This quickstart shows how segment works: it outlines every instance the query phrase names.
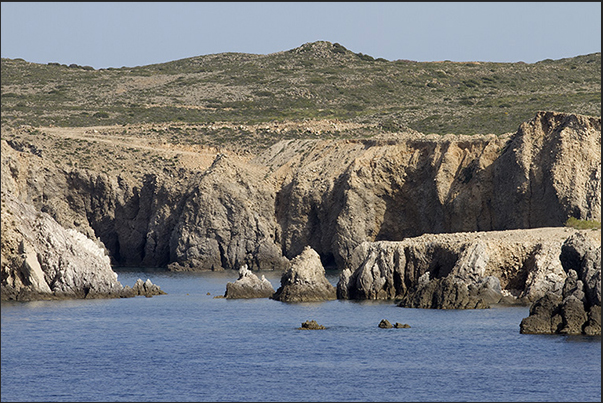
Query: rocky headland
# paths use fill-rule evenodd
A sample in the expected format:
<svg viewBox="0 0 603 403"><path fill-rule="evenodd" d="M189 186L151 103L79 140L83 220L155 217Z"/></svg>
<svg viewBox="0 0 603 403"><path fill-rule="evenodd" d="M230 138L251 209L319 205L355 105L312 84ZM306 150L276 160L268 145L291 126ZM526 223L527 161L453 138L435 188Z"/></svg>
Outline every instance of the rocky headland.
<svg viewBox="0 0 603 403"><path fill-rule="evenodd" d="M3 204L8 195L51 217L66 230L79 233L103 250L113 266L166 267L171 270L237 270L245 264L251 270L289 270L293 259L310 246L323 266L344 270L336 292L340 298L405 299L406 306L438 307L468 307L510 298L530 303L548 291L559 292L567 275L554 255L571 231L562 228L568 218L601 221L601 117L541 111L514 132L503 135L426 135L408 130L362 139L281 140L256 156L232 151L206 150L200 158L211 161L191 168L150 171L138 178L125 172L115 175L66 165L49 158L37 141L64 134L59 128L40 128L25 140L1 140ZM467 298L438 302L436 280L464 294L460 280L467 286ZM23 265L3 258L3 295L15 285L13 280ZM561 233L529 243L529 229L555 227ZM487 239L487 232L506 233L508 250ZM93 137L115 148L109 133ZM2 250L14 248L2 235ZM412 246L411 239L427 237ZM377 266L368 260L383 260ZM405 263L383 263L403 259Z"/></svg>
<svg viewBox="0 0 603 403"><path fill-rule="evenodd" d="M133 287L123 286L118 280L118 276L111 267L110 260L105 251L92 240L74 229L66 229L58 224L49 214L40 211L2 191L2 257L1 272L2 276L1 291L2 300L16 300L20 301L83 298L108 298L131 297L142 295L149 297L166 293L148 280L144 283L139 279Z"/></svg>

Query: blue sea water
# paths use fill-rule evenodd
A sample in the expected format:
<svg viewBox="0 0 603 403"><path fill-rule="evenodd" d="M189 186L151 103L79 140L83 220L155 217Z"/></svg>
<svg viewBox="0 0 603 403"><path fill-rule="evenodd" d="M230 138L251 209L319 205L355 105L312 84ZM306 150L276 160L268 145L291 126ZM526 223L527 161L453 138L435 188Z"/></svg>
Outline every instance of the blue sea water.
<svg viewBox="0 0 603 403"><path fill-rule="evenodd" d="M401 308L390 302L331 301L315 303L285 303L268 299L232 300L213 297L224 294L227 282L237 280L237 272L176 273L132 268L117 269L121 284L132 286L138 278L156 283L169 294L147 298L1 303L1 401L408 401L601 401L601 338L552 335L521 335L518 324L528 315L528 307L495 307L485 310L428 310ZM409 324L409 329L382 329L377 326L382 319ZM328 328L324 330L297 330L305 320L314 320ZM264 272L276 290L280 284L280 273ZM338 280L337 273L329 272L327 278L335 285Z"/></svg>

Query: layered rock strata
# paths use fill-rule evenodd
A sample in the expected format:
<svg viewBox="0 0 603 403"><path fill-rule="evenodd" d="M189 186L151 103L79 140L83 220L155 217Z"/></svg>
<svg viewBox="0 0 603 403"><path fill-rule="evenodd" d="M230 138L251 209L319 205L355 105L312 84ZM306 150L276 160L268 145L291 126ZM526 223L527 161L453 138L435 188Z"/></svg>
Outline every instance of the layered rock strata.
<svg viewBox="0 0 603 403"><path fill-rule="evenodd" d="M33 207L2 191L2 231L1 296L2 300L18 300L22 301L42 299L86 298L111 298L128 296L111 267L109 258L98 245L81 233L72 229L65 229L47 214L37 210Z"/></svg>
<svg viewBox="0 0 603 403"><path fill-rule="evenodd" d="M363 243L356 248L346 267L342 272L337 287L337 296L341 299L401 300L400 306L427 308L484 308L493 303L520 301L527 304L549 293L560 294L567 275L563 268L559 257L564 243L572 234L580 233L590 239L600 238L600 230L579 230L567 228L541 228L535 229L445 234L427 234L397 242L385 241Z"/></svg>
<svg viewBox="0 0 603 403"><path fill-rule="evenodd" d="M298 256L291 260L291 266L282 274L280 286L271 298L283 302L309 302L331 300L336 299L336 288L330 284L326 277L326 273L319 256L311 247L307 246Z"/></svg>
<svg viewBox="0 0 603 403"><path fill-rule="evenodd" d="M561 293L547 293L531 305L529 316L523 319L520 325L520 333L543 334L574 334L601 335L601 246L600 232L598 240L587 237L584 233L575 233L565 241L562 248L560 259L567 276Z"/></svg>
<svg viewBox="0 0 603 403"><path fill-rule="evenodd" d="M276 292L271 284L263 274L260 280L254 273L249 270L247 265L243 265L239 270L239 278L234 282L228 282L226 285L225 298L233 299L246 298L269 298Z"/></svg>
<svg viewBox="0 0 603 403"><path fill-rule="evenodd" d="M601 221L601 118L541 111L531 120L522 124L515 134L498 136L428 135L406 133L362 141L314 141L279 143L263 156L263 162L275 170L273 175L280 183L276 199L276 214L282 231L281 241L285 255L291 257L298 253L303 245L310 245L326 260L331 259L342 269L356 246L365 241L396 241L426 233L444 233L562 226L569 217Z"/></svg>
<svg viewBox="0 0 603 403"><path fill-rule="evenodd" d="M52 216L63 227L81 232L107 249L114 265L168 267L173 270L212 270L237 269L246 263L251 270L285 270L307 244L320 255L324 264L344 268L354 249L363 242L397 241L427 233L442 233L503 230L563 225L568 217L601 221L601 130L599 117L540 111L533 119L521 125L516 133L504 135L425 135L409 131L365 140L283 140L252 160L220 153L207 170L151 172L140 181L124 175L116 177L80 169L59 166L50 161L33 145L2 141L2 189Z"/></svg>

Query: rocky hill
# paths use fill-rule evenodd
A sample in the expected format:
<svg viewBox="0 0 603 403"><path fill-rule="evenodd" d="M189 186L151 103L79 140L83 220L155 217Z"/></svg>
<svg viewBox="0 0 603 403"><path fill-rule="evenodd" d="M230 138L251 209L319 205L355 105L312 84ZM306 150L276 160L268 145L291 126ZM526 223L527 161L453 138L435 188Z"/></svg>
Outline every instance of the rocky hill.
<svg viewBox="0 0 603 403"><path fill-rule="evenodd" d="M263 130L234 138L237 133L214 123L233 122L239 125L306 120L328 120L351 121L363 125L361 130L330 129L327 135L338 137L371 136L381 131L417 130L423 133L498 134L511 132L541 109L597 116L601 115L601 54L597 53L558 60L544 60L536 63L450 62L418 62L407 60L391 61L349 51L342 44L319 41L281 52L265 55L227 53L199 56L155 65L94 70L88 66L30 63L21 59L2 59L2 125L19 125L76 127L154 123L203 125L189 140L215 146L224 141L251 148L273 144L285 134L291 138L308 137L304 130L275 133Z"/></svg>

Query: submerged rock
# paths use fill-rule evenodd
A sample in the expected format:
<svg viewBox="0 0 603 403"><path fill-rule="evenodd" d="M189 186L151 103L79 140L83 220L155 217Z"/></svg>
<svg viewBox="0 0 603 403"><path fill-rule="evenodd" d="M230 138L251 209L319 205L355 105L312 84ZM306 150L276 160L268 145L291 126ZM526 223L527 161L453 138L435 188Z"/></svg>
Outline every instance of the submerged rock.
<svg viewBox="0 0 603 403"><path fill-rule="evenodd" d="M283 274L281 278L281 285L271 298L283 302L305 302L331 300L336 299L336 288L326 279L325 270L321 262L320 257L311 247L307 246L298 256L291 260L291 266Z"/></svg>
<svg viewBox="0 0 603 403"><path fill-rule="evenodd" d="M233 299L242 298L270 298L275 292L275 291L271 283L266 279L263 274L260 280L254 273L249 270L247 265L243 265L239 270L239 278L234 282L228 282L226 286L226 291L224 295L225 298Z"/></svg>
<svg viewBox="0 0 603 403"><path fill-rule="evenodd" d="M393 325L386 319L382 319L378 325L379 328L393 328Z"/></svg>
<svg viewBox="0 0 603 403"><path fill-rule="evenodd" d="M314 320L308 320L301 324L300 330L302 329L317 330L326 329L326 327L322 325L320 325Z"/></svg>

